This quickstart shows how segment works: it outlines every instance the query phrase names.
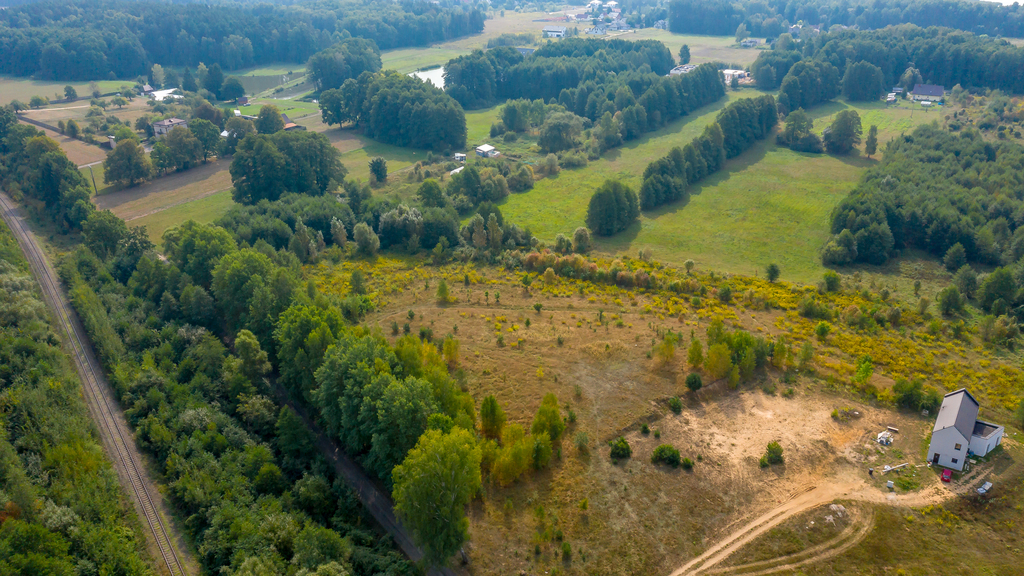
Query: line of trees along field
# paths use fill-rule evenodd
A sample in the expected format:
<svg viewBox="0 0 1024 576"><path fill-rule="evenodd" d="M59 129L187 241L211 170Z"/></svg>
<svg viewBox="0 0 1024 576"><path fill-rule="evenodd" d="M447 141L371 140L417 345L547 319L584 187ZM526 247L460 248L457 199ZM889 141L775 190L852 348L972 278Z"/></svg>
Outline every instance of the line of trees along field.
<svg viewBox="0 0 1024 576"><path fill-rule="evenodd" d="M940 26L995 36L1019 37L1024 34L1024 8L1016 4L1004 5L994 2L981 3L967 0L893 0L882 3L853 3L831 0L800 0L783 2L779 1L743 0L739 2L723 2L716 0L672 0L668 6L669 27L672 32L686 34L733 35L741 24L753 35L773 38L787 31L790 24L820 25L826 31L834 25L857 26L862 29L878 29L907 23L923 27Z"/></svg>
<svg viewBox="0 0 1024 576"><path fill-rule="evenodd" d="M713 123L706 127L702 135L683 147L675 147L664 157L654 161L645 169L639 196L641 209L651 209L663 204L688 198L687 187L720 170L726 159L735 157L751 147L755 142L769 136L778 122L778 109L774 98L769 95L739 100L732 103L720 112Z"/></svg>
<svg viewBox="0 0 1024 576"><path fill-rule="evenodd" d="M378 3L367 4L346 0L330 0L293 6L180 4L102 0L73 3L50 0L8 8L0 13L0 72L19 76L36 75L46 79L83 80L132 77L147 74L152 63L174 66L218 65L229 70L273 62L305 62L311 55L351 36L373 41L380 49L427 45L482 31L485 17L481 9L461 6L443 7L428 2Z"/></svg>
<svg viewBox="0 0 1024 576"><path fill-rule="evenodd" d="M142 576L152 573L139 552L146 546L133 510L127 500L97 438L75 373L48 318L48 312L17 243L8 228L0 222L0 359L0 393L5 398L0 414L0 572L8 574L46 574L68 576L79 574L116 574Z"/></svg>
<svg viewBox="0 0 1024 576"><path fill-rule="evenodd" d="M837 96L841 90L854 99L875 99L891 86L898 85L911 90L916 83L938 84L950 88L958 84L965 88L989 88L1024 94L1024 49L1013 46L1004 40L977 36L971 33L935 27L927 28L907 25L871 31L844 30L816 36L798 45L784 34L772 50L762 52L749 68L760 88L771 89L780 86L788 95L787 78L801 74L792 72L804 57L803 66L832 66L835 70L821 75L827 87L824 91ZM801 82L801 89L806 93L808 84ZM808 105L791 105L791 110Z"/></svg>

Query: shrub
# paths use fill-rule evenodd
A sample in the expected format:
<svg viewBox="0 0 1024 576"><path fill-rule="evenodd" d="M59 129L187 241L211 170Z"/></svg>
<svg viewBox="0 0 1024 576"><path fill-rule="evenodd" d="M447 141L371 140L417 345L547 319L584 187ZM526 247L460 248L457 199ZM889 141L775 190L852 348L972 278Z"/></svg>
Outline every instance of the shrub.
<svg viewBox="0 0 1024 576"><path fill-rule="evenodd" d="M672 397L674 398L669 399L668 404L673 413L677 414L677 415L681 413L682 408L682 404L681 400L677 397Z"/></svg>
<svg viewBox="0 0 1024 576"><path fill-rule="evenodd" d="M817 337L820 341L825 341L827 337L831 331L831 323L824 321L820 321L815 328L815 333Z"/></svg>
<svg viewBox="0 0 1024 576"><path fill-rule="evenodd" d="M687 387L690 391L695 392L702 388L702 380L699 374L695 373L690 373L687 377L685 382Z"/></svg>
<svg viewBox="0 0 1024 576"><path fill-rule="evenodd" d="M773 441L768 444L763 459L766 460L769 465L776 464L784 464L783 449L778 441Z"/></svg>
<svg viewBox="0 0 1024 576"><path fill-rule="evenodd" d="M841 284L841 279L838 273L831 271L826 271L824 275L824 283L827 292L835 292L839 291Z"/></svg>
<svg viewBox="0 0 1024 576"><path fill-rule="evenodd" d="M669 465L675 468L679 466L681 462L679 451L669 444L662 444L655 448L651 457L651 463L656 464L661 463Z"/></svg>
<svg viewBox="0 0 1024 576"><path fill-rule="evenodd" d="M944 316L948 316L956 314L962 314L964 310L964 302L959 290L954 286L950 286L940 291L937 297L940 310Z"/></svg>
<svg viewBox="0 0 1024 576"><path fill-rule="evenodd" d="M957 242L948 249L943 259L943 264L950 273L954 273L965 265L967 264L966 252L965 249L961 243Z"/></svg>
<svg viewBox="0 0 1024 576"><path fill-rule="evenodd" d="M722 303L730 303L732 296L732 287L728 284L724 284L719 287L717 292L718 298Z"/></svg>
<svg viewBox="0 0 1024 576"><path fill-rule="evenodd" d="M630 458L632 451L630 446L624 437L620 436L610 443L611 447L610 455L612 459L621 459Z"/></svg>
<svg viewBox="0 0 1024 576"><path fill-rule="evenodd" d="M694 463L690 458L686 457L684 457L681 462L681 466L688 471L693 469Z"/></svg>
<svg viewBox="0 0 1024 576"><path fill-rule="evenodd" d="M650 433L650 431L649 427L647 423L643 423L641 427L641 434L646 435Z"/></svg>
<svg viewBox="0 0 1024 576"><path fill-rule="evenodd" d="M575 447L576 445L577 450L584 453L588 451L589 447L589 438L588 434L584 431L581 430L576 432L574 439Z"/></svg>
<svg viewBox="0 0 1024 576"><path fill-rule="evenodd" d="M766 275L768 280L773 283L779 278L781 271L778 265L774 263L770 263L766 268Z"/></svg>
<svg viewBox="0 0 1024 576"><path fill-rule="evenodd" d="M562 554L563 560L567 561L571 560L571 546L569 542L562 542Z"/></svg>

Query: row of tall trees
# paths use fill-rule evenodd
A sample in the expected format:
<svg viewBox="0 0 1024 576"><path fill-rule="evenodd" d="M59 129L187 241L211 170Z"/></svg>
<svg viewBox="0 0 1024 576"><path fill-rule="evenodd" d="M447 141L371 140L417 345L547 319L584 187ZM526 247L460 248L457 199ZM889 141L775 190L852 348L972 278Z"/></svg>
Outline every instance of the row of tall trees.
<svg viewBox="0 0 1024 576"><path fill-rule="evenodd" d="M778 110L774 97L766 95L755 98L742 99L732 103L720 112L715 121L707 127L701 135L685 146L672 148L668 155L654 161L645 169L639 197L641 209L651 209L670 202L686 199L688 195L687 188L721 169L725 160L739 155L759 140L766 138L778 122Z"/></svg>
<svg viewBox="0 0 1024 576"><path fill-rule="evenodd" d="M173 66L195 66L204 61L231 70L272 62L304 62L318 52L350 37L365 38L384 50L405 46L422 46L482 31L485 15L479 8L421 3L365 4L349 0L331 0L299 7L277 6L246 6L235 4L204 5L146 1L100 0L76 4L49 0L9 8L0 13L0 72L22 76L34 74L51 79L86 80L112 77L125 78L148 74L151 63Z"/></svg>
<svg viewBox="0 0 1024 576"><path fill-rule="evenodd" d="M361 127L367 136L389 144L401 146L439 150L464 148L466 141L466 122L464 110L452 97L430 83L392 71L373 74L364 71L358 78L345 80L340 88L325 91L320 95L319 104L324 122L331 125L351 122Z"/></svg>
<svg viewBox="0 0 1024 576"><path fill-rule="evenodd" d="M979 3L966 0L895 0L883 3L855 4L833 0L799 0L781 3L752 0L724 3L713 0L672 0L668 6L669 29L676 33L693 34L732 35L741 25L753 35L772 38L787 31L787 26L801 22L807 25L820 25L825 31L835 25L856 26L862 29L881 29L902 24L913 24L924 27L940 26L982 34L1018 37L1024 33L1024 9L1015 4Z"/></svg>

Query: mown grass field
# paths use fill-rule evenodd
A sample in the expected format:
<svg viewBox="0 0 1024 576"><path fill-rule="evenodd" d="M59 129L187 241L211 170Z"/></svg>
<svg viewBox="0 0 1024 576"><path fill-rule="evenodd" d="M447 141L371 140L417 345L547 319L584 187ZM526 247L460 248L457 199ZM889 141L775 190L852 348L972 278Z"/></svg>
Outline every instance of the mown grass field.
<svg viewBox="0 0 1024 576"><path fill-rule="evenodd" d="M201 223L212 223L226 213L229 209L235 205L232 199L231 190L225 190L196 200L172 206L164 210L129 221L129 226L146 226L149 238L160 250L161 246L161 237L166 230L179 225L191 219Z"/></svg>
<svg viewBox="0 0 1024 576"><path fill-rule="evenodd" d="M785 278L801 281L815 281L823 271L817 253L828 237L828 217L833 207L850 191L864 170L876 161L860 154L844 157L798 153L776 146L770 138L728 162L725 169L692 188L689 202L672 204L642 214L640 221L617 236L597 240L597 249L616 254L635 254L641 248L651 248L659 260L678 265L691 258L705 268L735 273L754 274L773 261L781 267ZM529 193L510 196L501 207L506 219L525 227L548 243L559 233L569 234L583 224L592 191L607 179L619 179L638 191L643 170L650 161L665 154L670 148L693 140L727 102L723 100L652 134L613 151L584 168L541 179ZM853 108L862 116L865 132L870 124L878 124L880 145L916 125L940 118L935 111L924 113L908 104L886 109L885 104L833 102L810 110L819 132L840 109ZM730 100L758 95L754 89L728 93Z"/></svg>
<svg viewBox="0 0 1024 576"><path fill-rule="evenodd" d="M64 98L64 86L69 85L74 87L80 97L88 97L90 92L89 82L73 82L41 81L18 77L8 76L0 76L0 103L6 104L15 99L19 100L27 104L30 98L34 95L43 96L53 100L59 93L59 99ZM96 81L102 93L106 93L118 90L122 85L135 83L129 80L116 80L112 81Z"/></svg>
<svg viewBox="0 0 1024 576"><path fill-rule="evenodd" d="M684 43L690 47L691 63L696 64L713 61L721 61L726 63L748 65L756 59L761 50L754 48L742 48L735 42L735 38L730 36L685 35L654 28L647 28L618 34L613 37L631 41L649 39L658 40L665 44L674 57L678 57L679 50Z"/></svg>

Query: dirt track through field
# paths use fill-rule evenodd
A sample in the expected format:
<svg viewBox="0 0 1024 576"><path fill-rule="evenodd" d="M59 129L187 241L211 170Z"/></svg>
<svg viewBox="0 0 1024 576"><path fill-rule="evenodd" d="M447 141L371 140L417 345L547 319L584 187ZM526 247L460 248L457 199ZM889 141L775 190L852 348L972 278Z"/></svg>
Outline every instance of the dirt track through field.
<svg viewBox="0 0 1024 576"><path fill-rule="evenodd" d="M849 500L916 507L940 502L948 497L949 493L940 488L934 487L911 495L898 496L894 493L883 493L858 481L846 483L824 484L796 493L786 502L737 529L699 556L672 572L670 576L694 576L701 573L705 573L744 546L781 523L809 509L838 500ZM837 548L820 556L803 560L792 566L803 565L836 555ZM766 574L777 570L773 568L758 574ZM843 552L856 542L844 547L840 546Z"/></svg>
<svg viewBox="0 0 1024 576"><path fill-rule="evenodd" d="M162 495L152 478L109 384L106 379L79 318L69 303L45 255L37 243L24 218L7 195L0 192L0 212L20 244L47 303L60 325L65 347L73 360L81 380L83 394L108 456L118 474L123 489L131 499L144 525L148 547L153 553L158 573L173 576L184 576L197 572L194 561L188 553L181 536L168 519L170 514Z"/></svg>
<svg viewBox="0 0 1024 576"><path fill-rule="evenodd" d="M189 170L161 177L136 187L112 192L94 197L93 201L99 210L110 210L126 222L159 212L178 205L200 199L231 188L229 169L230 161L218 159Z"/></svg>

